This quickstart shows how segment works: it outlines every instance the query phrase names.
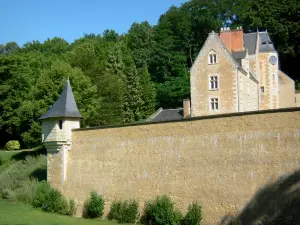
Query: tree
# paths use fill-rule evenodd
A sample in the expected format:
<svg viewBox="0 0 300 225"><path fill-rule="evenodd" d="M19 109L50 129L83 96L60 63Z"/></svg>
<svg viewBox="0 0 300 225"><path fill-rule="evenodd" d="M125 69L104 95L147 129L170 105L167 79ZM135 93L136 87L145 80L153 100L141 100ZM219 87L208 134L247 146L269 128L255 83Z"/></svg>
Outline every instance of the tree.
<svg viewBox="0 0 300 225"><path fill-rule="evenodd" d="M244 27L248 30L268 30L272 40L275 45L276 49L279 53L281 61L282 69L294 79L299 79L297 63L300 59L300 5L298 0L285 0L281 1L271 0L266 1L260 0L251 0L245 10L240 10L238 15Z"/></svg>
<svg viewBox="0 0 300 225"><path fill-rule="evenodd" d="M12 54L18 51L20 48L16 42L9 42L4 45L0 44L0 55L5 55L3 54L7 55Z"/></svg>
<svg viewBox="0 0 300 225"><path fill-rule="evenodd" d="M139 78L140 76L141 90L141 94L142 94L141 98L143 103L141 108L142 114L142 118L146 118L153 114L155 110L156 98L156 92L154 83L151 80L151 78L146 66L144 66L144 67L138 70Z"/></svg>
<svg viewBox="0 0 300 225"><path fill-rule="evenodd" d="M146 21L139 24L140 23L133 23L127 34L127 43L129 48L131 49L133 58L137 68L142 68L149 65L152 48L153 44L154 44L153 33L153 29L150 24Z"/></svg>

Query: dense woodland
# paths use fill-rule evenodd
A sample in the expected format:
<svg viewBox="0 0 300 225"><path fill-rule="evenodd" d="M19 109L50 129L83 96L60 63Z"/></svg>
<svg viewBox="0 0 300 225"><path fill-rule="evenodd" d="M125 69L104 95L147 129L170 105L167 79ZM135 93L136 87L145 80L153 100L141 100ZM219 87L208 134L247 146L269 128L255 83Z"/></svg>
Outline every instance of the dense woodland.
<svg viewBox="0 0 300 225"><path fill-rule="evenodd" d="M127 33L119 34L112 30L106 30L101 34L87 34L71 43L59 38L48 39L43 43L32 41L20 46L13 41L0 46L0 145L4 144L9 140L15 139L20 141L23 147L31 147L39 144L41 137L41 125L38 119L57 100L68 77L71 83L79 109L83 116L82 127L112 124L130 123L143 120L153 113L159 107L168 108L181 107L183 99L189 97L189 70L209 33L213 30L217 32L224 26L234 28L242 25L244 32L257 31L263 31L267 29L280 55L281 69L295 80L300 80L296 67L300 60L300 0L191 0L178 7L173 6L160 17L157 25L151 26L147 21L140 23L133 23Z"/></svg>

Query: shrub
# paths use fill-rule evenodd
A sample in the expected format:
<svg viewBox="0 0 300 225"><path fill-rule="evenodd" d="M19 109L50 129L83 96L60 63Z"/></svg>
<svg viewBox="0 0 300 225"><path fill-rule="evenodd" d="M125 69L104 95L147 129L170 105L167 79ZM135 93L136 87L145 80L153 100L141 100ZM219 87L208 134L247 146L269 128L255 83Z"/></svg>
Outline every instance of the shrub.
<svg viewBox="0 0 300 225"><path fill-rule="evenodd" d="M68 215L72 216L75 215L77 207L75 202L72 198L69 202L69 211Z"/></svg>
<svg viewBox="0 0 300 225"><path fill-rule="evenodd" d="M17 200L24 203L29 204L31 204L33 200L34 195L34 191L38 182L36 179L32 179L28 178L19 183L20 187L16 189L15 188L16 200Z"/></svg>
<svg viewBox="0 0 300 225"><path fill-rule="evenodd" d="M148 225L176 225L180 224L180 220L182 217L180 212L174 208L174 205L170 198L166 196L160 196L155 199L155 201L150 201L146 203L146 206L144 210L143 220L142 222Z"/></svg>
<svg viewBox="0 0 300 225"><path fill-rule="evenodd" d="M202 210L201 205L197 204L199 203L194 203L190 205L189 205L187 214L185 216L183 219L181 224L184 225L199 225L202 218Z"/></svg>
<svg viewBox="0 0 300 225"><path fill-rule="evenodd" d="M8 200L12 200L12 201L16 200L16 197L15 192L9 189L6 189L2 190L2 198Z"/></svg>
<svg viewBox="0 0 300 225"><path fill-rule="evenodd" d="M137 201L132 200L130 201L125 201L121 204L121 208L120 215L118 219L118 222L121 223L135 223L138 217L138 205Z"/></svg>
<svg viewBox="0 0 300 225"><path fill-rule="evenodd" d="M90 197L90 198L85 204L85 210L84 217L91 218L93 218L102 217L104 208L104 200L102 196L97 194L96 192L91 192Z"/></svg>
<svg viewBox="0 0 300 225"><path fill-rule="evenodd" d="M19 141L15 140L11 140L10 142L9 140L5 146L5 149L10 150L8 151L13 150L18 150L20 149L20 145Z"/></svg>
<svg viewBox="0 0 300 225"><path fill-rule="evenodd" d="M138 218L138 202L134 200L129 200L131 201L123 201L125 202L119 201L114 201L111 206L110 211L110 212L108 215L108 219L112 220L113 219L117 220L120 223L135 223Z"/></svg>
<svg viewBox="0 0 300 225"><path fill-rule="evenodd" d="M0 168L0 196L3 195L3 190L8 189L15 192L17 200L19 200L25 203L31 203L37 181L36 182L35 172L39 170L46 170L46 158L43 154L37 157L27 156L25 160L14 161L9 160L4 163Z"/></svg>
<svg viewBox="0 0 300 225"><path fill-rule="evenodd" d="M36 188L32 202L33 207L38 207L47 212L59 213L60 214L67 215L69 210L68 211L69 208L67 200L64 198L60 192L50 187L50 185L45 181L41 181L36 187Z"/></svg>
<svg viewBox="0 0 300 225"><path fill-rule="evenodd" d="M121 212L122 202L120 201L114 201L111 206L110 209L110 213L109 211L108 218L110 220L114 220L112 219L118 220L120 216Z"/></svg>

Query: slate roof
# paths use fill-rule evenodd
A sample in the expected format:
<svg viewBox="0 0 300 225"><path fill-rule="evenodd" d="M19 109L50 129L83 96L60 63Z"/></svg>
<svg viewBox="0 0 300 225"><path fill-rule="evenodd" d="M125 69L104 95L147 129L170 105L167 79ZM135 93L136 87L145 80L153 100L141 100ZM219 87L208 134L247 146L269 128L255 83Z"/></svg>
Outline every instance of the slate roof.
<svg viewBox="0 0 300 225"><path fill-rule="evenodd" d="M259 41L258 51L261 52L274 52L276 51L274 46L267 31L263 32L256 33L258 32L244 34L243 39L244 37L244 46L247 50L248 48L248 54L251 55L255 54L256 50L256 44L258 36L259 36L260 42Z"/></svg>
<svg viewBox="0 0 300 225"><path fill-rule="evenodd" d="M259 48L259 52L265 52L276 51L272 42L267 32L260 32L259 35L260 39Z"/></svg>
<svg viewBox="0 0 300 225"><path fill-rule="evenodd" d="M156 113L149 118L149 121L154 122L169 121L176 120L180 120L184 118L183 115L183 108L173 109L164 109L160 108Z"/></svg>
<svg viewBox="0 0 300 225"><path fill-rule="evenodd" d="M50 118L66 117L77 118L82 118L82 116L79 111L73 94L71 86L69 80L68 80L66 84L60 97L48 111L38 119L42 120Z"/></svg>
<svg viewBox="0 0 300 225"><path fill-rule="evenodd" d="M241 59L245 58L246 54L246 51L240 51L236 52L233 52L231 53L233 57L236 61L238 64L240 68L241 66Z"/></svg>
<svg viewBox="0 0 300 225"><path fill-rule="evenodd" d="M250 33L244 34L243 39L244 37L244 46L247 50L248 48L248 54L251 55L255 54L256 50L257 35L256 31L255 33Z"/></svg>

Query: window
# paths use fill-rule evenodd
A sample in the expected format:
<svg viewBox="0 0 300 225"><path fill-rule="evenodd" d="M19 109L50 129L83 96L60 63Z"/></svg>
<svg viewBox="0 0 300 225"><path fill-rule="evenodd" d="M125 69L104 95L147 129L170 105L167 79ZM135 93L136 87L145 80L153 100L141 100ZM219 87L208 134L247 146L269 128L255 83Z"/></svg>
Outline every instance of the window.
<svg viewBox="0 0 300 225"><path fill-rule="evenodd" d="M261 94L264 94L265 92L264 86L261 86L260 89Z"/></svg>
<svg viewBox="0 0 300 225"><path fill-rule="evenodd" d="M212 90L216 90L219 88L218 85L219 87L218 82L218 76L210 76L209 89Z"/></svg>
<svg viewBox="0 0 300 225"><path fill-rule="evenodd" d="M219 109L219 103L218 98L212 97L214 98L210 98L210 110L213 111L218 111Z"/></svg>
<svg viewBox="0 0 300 225"><path fill-rule="evenodd" d="M216 64L217 62L217 55L215 51L211 51L209 54L208 61L209 64Z"/></svg>
<svg viewBox="0 0 300 225"><path fill-rule="evenodd" d="M59 127L62 131L63 125L63 121L61 120L59 120Z"/></svg>

